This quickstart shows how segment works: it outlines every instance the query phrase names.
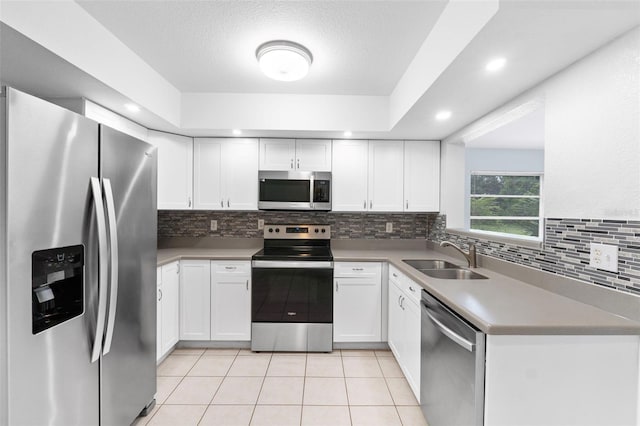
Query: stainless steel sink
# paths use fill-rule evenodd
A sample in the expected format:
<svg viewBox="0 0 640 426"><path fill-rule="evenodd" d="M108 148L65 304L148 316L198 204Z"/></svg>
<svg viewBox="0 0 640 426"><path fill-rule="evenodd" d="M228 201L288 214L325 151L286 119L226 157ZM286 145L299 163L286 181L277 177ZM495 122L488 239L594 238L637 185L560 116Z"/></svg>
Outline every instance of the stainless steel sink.
<svg viewBox="0 0 640 426"><path fill-rule="evenodd" d="M426 270L457 269L461 267L447 261L434 259L429 259L427 260L403 260L403 262L416 269L421 270L425 269Z"/></svg>
<svg viewBox="0 0 640 426"><path fill-rule="evenodd" d="M459 280L478 279L487 279L487 277L467 269L417 269L422 273L426 275L434 278L443 279L455 279Z"/></svg>

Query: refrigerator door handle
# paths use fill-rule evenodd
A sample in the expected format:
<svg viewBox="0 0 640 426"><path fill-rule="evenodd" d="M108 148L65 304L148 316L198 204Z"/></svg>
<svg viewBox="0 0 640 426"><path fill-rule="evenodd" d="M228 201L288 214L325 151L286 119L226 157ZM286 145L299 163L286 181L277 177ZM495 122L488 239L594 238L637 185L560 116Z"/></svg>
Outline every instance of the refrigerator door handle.
<svg viewBox="0 0 640 426"><path fill-rule="evenodd" d="M104 332L107 299L108 263L108 253L107 240L106 221L101 187L99 179L92 176L90 181L91 185L97 224L99 252L98 250L99 260L99 270L98 285L99 289L96 325L91 360L92 363L97 361L100 357Z"/></svg>
<svg viewBox="0 0 640 426"><path fill-rule="evenodd" d="M110 350L113 336L118 297L118 244L116 214L112 189L110 179L104 177L103 182L104 196L106 204L107 214L107 218L109 227L110 277L110 285L109 308L107 323L107 327L102 354L106 355Z"/></svg>

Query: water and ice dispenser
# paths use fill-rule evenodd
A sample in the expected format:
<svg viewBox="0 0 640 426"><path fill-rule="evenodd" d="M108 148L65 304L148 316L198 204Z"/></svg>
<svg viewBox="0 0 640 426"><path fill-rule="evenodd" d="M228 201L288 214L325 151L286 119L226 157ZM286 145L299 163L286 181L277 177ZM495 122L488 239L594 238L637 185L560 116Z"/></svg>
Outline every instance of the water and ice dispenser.
<svg viewBox="0 0 640 426"><path fill-rule="evenodd" d="M84 246L77 245L36 251L32 253L32 333L36 334L79 315L83 313L84 263Z"/></svg>

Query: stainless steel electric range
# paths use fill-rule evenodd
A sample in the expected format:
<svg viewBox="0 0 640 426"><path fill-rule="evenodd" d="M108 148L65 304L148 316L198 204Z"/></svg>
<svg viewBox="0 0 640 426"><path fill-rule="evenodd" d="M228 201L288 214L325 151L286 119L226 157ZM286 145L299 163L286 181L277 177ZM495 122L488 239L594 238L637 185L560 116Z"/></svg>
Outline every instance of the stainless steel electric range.
<svg viewBox="0 0 640 426"><path fill-rule="evenodd" d="M333 258L330 246L330 225L264 225L264 249L252 256L252 330L251 351L285 351L328 352L332 351L333 311Z"/></svg>

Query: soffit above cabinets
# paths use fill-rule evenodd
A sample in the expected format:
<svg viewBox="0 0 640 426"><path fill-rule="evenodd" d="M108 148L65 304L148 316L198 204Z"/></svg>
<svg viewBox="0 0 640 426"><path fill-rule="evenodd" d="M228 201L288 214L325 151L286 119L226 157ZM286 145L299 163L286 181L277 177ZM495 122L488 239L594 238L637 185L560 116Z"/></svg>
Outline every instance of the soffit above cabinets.
<svg viewBox="0 0 640 426"><path fill-rule="evenodd" d="M354 138L442 139L640 24L640 3L625 1L385 1L330 1L296 2L267 0L253 1L66 1L56 2L3 2L0 15L3 44L0 60L0 77L2 82L43 97L84 96L147 127L194 136L230 136L232 129L243 129L243 136L264 136L342 138L344 130L352 130ZM309 47L315 58L307 78L295 83L272 82L261 74L255 60L255 48L264 41L278 38L292 39ZM494 56L506 56L508 65L499 73L489 76L483 66ZM441 108L453 111L450 119L439 123L433 118ZM123 107L128 101L139 104L143 110L135 116Z"/></svg>

